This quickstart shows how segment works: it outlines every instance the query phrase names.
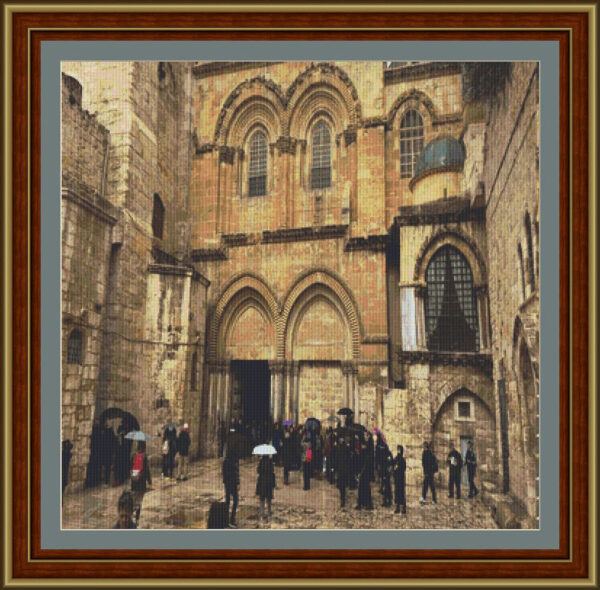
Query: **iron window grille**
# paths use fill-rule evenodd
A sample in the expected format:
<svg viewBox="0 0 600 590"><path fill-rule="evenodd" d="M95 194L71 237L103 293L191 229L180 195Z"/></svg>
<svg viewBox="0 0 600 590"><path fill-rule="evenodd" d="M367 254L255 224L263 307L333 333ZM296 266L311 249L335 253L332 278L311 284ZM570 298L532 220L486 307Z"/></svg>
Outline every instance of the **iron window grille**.
<svg viewBox="0 0 600 590"><path fill-rule="evenodd" d="M423 148L424 140L424 129L422 117L416 110L408 110L403 115L400 126L400 178L413 178L416 162Z"/></svg>
<svg viewBox="0 0 600 590"><path fill-rule="evenodd" d="M319 121L315 126L312 136L312 151L311 174L311 189L321 189L331 187L331 137L328 125L323 121Z"/></svg>
<svg viewBox="0 0 600 590"><path fill-rule="evenodd" d="M250 141L249 176L249 197L266 195L267 189L267 142L264 133L256 131Z"/></svg>
<svg viewBox="0 0 600 590"><path fill-rule="evenodd" d="M425 275L427 285L426 294L426 328L428 349L435 351L448 351L478 352L480 347L477 308L473 287L472 271L466 258L453 246L444 246L435 253L428 266Z"/></svg>
<svg viewBox="0 0 600 590"><path fill-rule="evenodd" d="M81 331L78 329L73 329L69 336L67 344L67 363L80 365L82 364L83 348L83 337Z"/></svg>

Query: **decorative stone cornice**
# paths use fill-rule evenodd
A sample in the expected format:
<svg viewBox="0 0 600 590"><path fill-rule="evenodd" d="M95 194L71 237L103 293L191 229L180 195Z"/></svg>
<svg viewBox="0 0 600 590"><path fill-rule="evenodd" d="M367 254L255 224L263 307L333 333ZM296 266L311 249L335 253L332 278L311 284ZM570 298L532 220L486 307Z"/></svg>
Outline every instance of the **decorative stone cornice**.
<svg viewBox="0 0 600 590"><path fill-rule="evenodd" d="M389 240L389 234L383 235L372 235L365 237L357 237L349 238L346 242L344 248L345 251L370 251L381 252L385 251L387 245Z"/></svg>
<svg viewBox="0 0 600 590"><path fill-rule="evenodd" d="M359 121L359 127L364 128L371 128L381 126L387 129L388 122L386 117L378 116L373 117L365 118Z"/></svg>
<svg viewBox="0 0 600 590"><path fill-rule="evenodd" d="M236 147L224 146L218 146L219 154L219 161L225 163L232 165L233 163L236 151Z"/></svg>
<svg viewBox="0 0 600 590"><path fill-rule="evenodd" d="M388 69L384 71L384 84L396 83L401 81L416 80L426 78L436 77L453 74L457 74L462 72L462 63L458 62L426 62L415 64L409 64L402 66Z"/></svg>
<svg viewBox="0 0 600 590"><path fill-rule="evenodd" d="M371 335L366 335L362 340L362 344L389 344L389 337L385 334L373 334Z"/></svg>
<svg viewBox="0 0 600 590"><path fill-rule="evenodd" d="M191 257L194 262L205 261L214 261L225 260L228 258L227 254L226 249L220 247L215 248L211 248L195 249L191 251Z"/></svg>
<svg viewBox="0 0 600 590"><path fill-rule="evenodd" d="M341 366L342 373L345 375L354 375L358 374L358 368L355 362L351 361L342 361Z"/></svg>
<svg viewBox="0 0 600 590"><path fill-rule="evenodd" d="M472 221L485 221L485 207L480 207L472 208L469 197L450 197L446 199L440 199L419 205L404 206L399 208L399 214L395 219L395 223L399 226L408 226L429 225L453 223Z"/></svg>
<svg viewBox="0 0 600 590"><path fill-rule="evenodd" d="M462 352L413 351L409 351L397 350L397 356L398 362L405 364L425 364L449 366L467 366L477 368L483 371L490 377L492 376L493 366L492 355L484 353Z"/></svg>
<svg viewBox="0 0 600 590"><path fill-rule="evenodd" d="M242 246L247 245L249 241L248 234L244 233L237 233L233 234L225 234L221 236L221 240L227 246Z"/></svg>
<svg viewBox="0 0 600 590"><path fill-rule="evenodd" d="M419 181L431 175L452 172L456 172L458 173L463 171L464 165L449 165L425 170L419 174L412 177L409 183L409 187L412 192L415 184Z"/></svg>
<svg viewBox="0 0 600 590"><path fill-rule="evenodd" d="M268 362L269 368L272 373L283 373L284 369L285 369L286 363L284 360L276 359L274 360L269 360Z"/></svg>
<svg viewBox="0 0 600 590"><path fill-rule="evenodd" d="M263 243L273 243L303 241L338 238L345 236L349 225L328 225L326 226L307 227L282 229L271 231L263 231Z"/></svg>
<svg viewBox="0 0 600 590"><path fill-rule="evenodd" d="M210 286L211 281L205 277L200 273L191 267L178 265L166 264L148 264L147 270L150 274L154 274L178 276L188 276L204 285L206 287Z"/></svg>
<svg viewBox="0 0 600 590"><path fill-rule="evenodd" d="M196 78L203 78L221 74L230 73L249 69L253 69L270 65L278 62L273 61L253 61L249 62L245 61L208 61L203 63L194 65L192 68L192 75Z"/></svg>
<svg viewBox="0 0 600 590"><path fill-rule="evenodd" d="M201 155L206 153L210 153L216 149L217 147L215 143L202 143L198 142L196 137L196 142L194 142L195 152L196 155Z"/></svg>

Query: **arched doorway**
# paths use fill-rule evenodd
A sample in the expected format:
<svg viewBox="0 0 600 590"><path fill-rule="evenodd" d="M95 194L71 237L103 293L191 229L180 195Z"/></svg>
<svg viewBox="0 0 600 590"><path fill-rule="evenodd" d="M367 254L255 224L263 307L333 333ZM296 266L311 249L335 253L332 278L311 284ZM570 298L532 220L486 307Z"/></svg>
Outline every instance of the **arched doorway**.
<svg viewBox="0 0 600 590"><path fill-rule="evenodd" d="M441 466L444 466L451 442L464 458L467 442L472 440L478 464L477 479L495 482L497 470L495 417L481 397L466 388L461 388L448 396L436 413L433 428L433 441L434 451ZM440 479L447 486L447 469L440 468ZM466 469L464 475L466 479Z"/></svg>
<svg viewBox="0 0 600 590"><path fill-rule="evenodd" d="M90 445L90 458L88 464L85 483L86 487L93 487L101 483L118 485L126 481L129 475L129 467L132 448L132 440L124 438L127 433L139 429L139 422L132 414L117 407L113 407L103 411L95 420L92 431Z"/></svg>

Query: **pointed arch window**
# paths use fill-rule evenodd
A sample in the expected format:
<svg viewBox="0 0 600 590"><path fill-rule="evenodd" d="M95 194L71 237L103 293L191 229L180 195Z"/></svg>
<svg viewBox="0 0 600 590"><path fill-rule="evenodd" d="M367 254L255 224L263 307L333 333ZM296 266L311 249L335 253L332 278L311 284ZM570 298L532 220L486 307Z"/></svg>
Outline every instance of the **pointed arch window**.
<svg viewBox="0 0 600 590"><path fill-rule="evenodd" d="M249 196L264 196L267 192L267 140L265 134L261 131L257 131L250 137L249 148L250 155L249 160Z"/></svg>
<svg viewBox="0 0 600 590"><path fill-rule="evenodd" d="M312 149L311 172L311 189L316 189L327 188L331 186L331 133L329 127L325 121L321 120L315 126L312 133Z"/></svg>
<svg viewBox="0 0 600 590"><path fill-rule="evenodd" d="M67 363L72 364L81 365L83 357L83 337L82 332L76 328L70 332L67 344Z"/></svg>
<svg viewBox="0 0 600 590"><path fill-rule="evenodd" d="M153 209L152 222L152 226L153 236L162 240L163 236L164 222L165 212L165 208L161 199L158 194L154 194Z"/></svg>
<svg viewBox="0 0 600 590"><path fill-rule="evenodd" d="M450 352L455 351L478 352L480 347L477 308L474 294L472 273L469 263L462 253L454 247L448 245L442 247L435 253L428 266L425 275L427 287L426 292L426 322L427 344L429 350Z"/></svg>
<svg viewBox="0 0 600 590"><path fill-rule="evenodd" d="M412 109L405 112L402 117L400 125L400 174L401 178L413 178L416 162L423 148L424 140L424 126L422 117L416 110Z"/></svg>

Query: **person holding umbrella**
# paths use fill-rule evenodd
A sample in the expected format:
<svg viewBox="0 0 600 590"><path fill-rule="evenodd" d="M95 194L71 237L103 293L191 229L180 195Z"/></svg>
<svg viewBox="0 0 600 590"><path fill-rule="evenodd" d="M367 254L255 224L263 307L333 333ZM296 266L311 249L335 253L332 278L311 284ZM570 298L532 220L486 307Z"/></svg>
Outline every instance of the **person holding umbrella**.
<svg viewBox="0 0 600 590"><path fill-rule="evenodd" d="M259 498L259 518L265 521L265 503L266 503L269 519L272 513L271 506L273 495L273 491L276 486L275 474L273 462L271 458L276 452L273 446L265 444L254 447L253 454L261 456L257 469L258 476L256 488L256 494Z"/></svg>

